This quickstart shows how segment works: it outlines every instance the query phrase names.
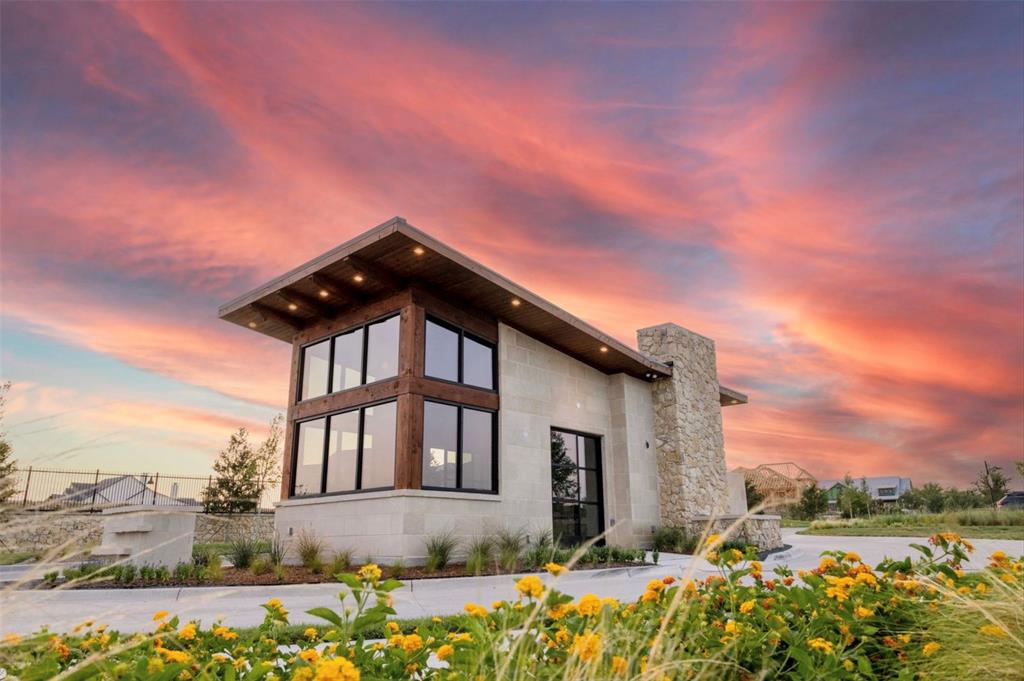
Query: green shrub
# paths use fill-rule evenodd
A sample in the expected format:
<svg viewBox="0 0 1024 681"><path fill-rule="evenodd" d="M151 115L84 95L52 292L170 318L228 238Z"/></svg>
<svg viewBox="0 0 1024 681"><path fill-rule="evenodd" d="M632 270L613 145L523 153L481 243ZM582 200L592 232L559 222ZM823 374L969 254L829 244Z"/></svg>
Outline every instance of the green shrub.
<svg viewBox="0 0 1024 681"><path fill-rule="evenodd" d="M430 536L426 541L425 546L427 555L425 567L429 571L434 571L445 568L449 563L454 552L458 545L458 541L452 532L448 532Z"/></svg>
<svg viewBox="0 0 1024 681"><path fill-rule="evenodd" d="M352 564L354 555L354 550L347 548L338 550L333 554L329 570L329 575L335 575L348 571Z"/></svg>
<svg viewBox="0 0 1024 681"><path fill-rule="evenodd" d="M486 568L491 563L493 550L493 539L488 536L474 537L469 543L467 549L466 568L468 572L474 575L480 575Z"/></svg>
<svg viewBox="0 0 1024 681"><path fill-rule="evenodd" d="M253 575L258 576L269 573L273 567L270 557L260 556L252 561L250 568Z"/></svg>
<svg viewBox="0 0 1024 681"><path fill-rule="evenodd" d="M697 546L697 539L689 536L682 528L674 527L661 527L656 530L652 538L653 547L660 552L664 552L684 554L692 554L695 550Z"/></svg>
<svg viewBox="0 0 1024 681"><path fill-rule="evenodd" d="M497 562L500 569L506 572L514 572L519 566L520 558L526 547L528 537L523 531L507 528L500 528L494 535L494 541L497 554Z"/></svg>
<svg viewBox="0 0 1024 681"><path fill-rule="evenodd" d="M44 583L51 584L55 583L60 573L59 571L51 571L44 574L43 579Z"/></svg>
<svg viewBox="0 0 1024 681"><path fill-rule="evenodd" d="M323 554L326 548L325 542L313 532L304 528L297 535L295 543L295 549L302 565L307 568L312 570L314 566L322 564Z"/></svg>
<svg viewBox="0 0 1024 681"><path fill-rule="evenodd" d="M251 537L239 537L229 543L226 556L235 568L242 569L248 568L259 554L263 547L263 543L256 539Z"/></svg>
<svg viewBox="0 0 1024 681"><path fill-rule="evenodd" d="M175 579L179 581L188 581L192 574L192 565L189 563L180 562L175 566L174 571Z"/></svg>
<svg viewBox="0 0 1024 681"><path fill-rule="evenodd" d="M130 563L126 563L121 566L120 581L125 584L130 584L134 582L136 578L138 570L137 565Z"/></svg>
<svg viewBox="0 0 1024 681"><path fill-rule="evenodd" d="M275 535L270 544L268 550L269 557L273 565L283 565L287 552L287 545L279 536Z"/></svg>
<svg viewBox="0 0 1024 681"><path fill-rule="evenodd" d="M286 570L284 565L280 563L273 565L273 570L275 578L279 582L283 582L286 577Z"/></svg>
<svg viewBox="0 0 1024 681"><path fill-rule="evenodd" d="M194 565L200 566L204 567L209 564L214 553L209 547L199 544L194 544L192 550L192 560Z"/></svg>
<svg viewBox="0 0 1024 681"><path fill-rule="evenodd" d="M223 579L223 567L219 556L210 561L203 569L203 580L208 581L217 582Z"/></svg>

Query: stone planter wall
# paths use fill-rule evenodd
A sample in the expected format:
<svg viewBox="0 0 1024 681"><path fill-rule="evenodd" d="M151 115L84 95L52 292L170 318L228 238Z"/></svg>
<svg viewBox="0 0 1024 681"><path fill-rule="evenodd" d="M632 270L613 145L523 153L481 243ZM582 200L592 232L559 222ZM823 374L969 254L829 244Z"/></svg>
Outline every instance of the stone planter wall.
<svg viewBox="0 0 1024 681"><path fill-rule="evenodd" d="M95 547L100 545L104 522L103 514L65 512L61 511L8 512L0 525L0 551L46 551L66 543L71 550ZM249 536L268 541L273 537L274 513L227 514L219 515L196 513L195 541L200 543L219 542L229 542L241 536Z"/></svg>
<svg viewBox="0 0 1024 681"><path fill-rule="evenodd" d="M783 545L781 535L781 515L754 515L750 516L732 515L717 516L709 522L709 516L695 516L686 522L685 528L688 534L695 537L701 536L706 532L710 534L719 534L725 536L730 540L742 541L756 546L762 551L777 549Z"/></svg>

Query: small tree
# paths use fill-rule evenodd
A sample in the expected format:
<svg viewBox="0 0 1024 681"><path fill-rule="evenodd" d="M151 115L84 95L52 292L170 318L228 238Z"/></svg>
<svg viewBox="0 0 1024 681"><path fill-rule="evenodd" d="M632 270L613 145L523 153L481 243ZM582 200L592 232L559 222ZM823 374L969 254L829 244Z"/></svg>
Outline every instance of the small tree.
<svg viewBox="0 0 1024 681"><path fill-rule="evenodd" d="M920 487L909 490L900 498L904 507L916 510L921 510L933 513L938 513L943 510L945 502L945 493L942 487L935 483L926 483Z"/></svg>
<svg viewBox="0 0 1024 681"><path fill-rule="evenodd" d="M844 488L839 495L838 504L841 511L850 518L869 515L871 506L871 498L867 489L866 480L862 479L860 483L855 483L852 477L848 474L844 477Z"/></svg>
<svg viewBox="0 0 1024 681"><path fill-rule="evenodd" d="M828 502L826 493L816 485L809 485L802 491L801 496L796 508L796 512L799 517L806 520L813 520L820 514L827 510Z"/></svg>
<svg viewBox="0 0 1024 681"><path fill-rule="evenodd" d="M975 490L993 506L1001 498L1006 495L1008 488L1008 480L1007 475L1003 474L1000 466L989 466L986 460L983 470L974 484Z"/></svg>
<svg viewBox="0 0 1024 681"><path fill-rule="evenodd" d="M984 506L988 503L986 498L975 490L971 489L961 490L951 487L944 492L944 502L943 509L947 511L966 510L964 509L978 508Z"/></svg>
<svg viewBox="0 0 1024 681"><path fill-rule="evenodd" d="M243 427L231 435L227 448L221 451L213 466L218 478L205 491L203 497L204 506L207 512L250 512L256 509L261 495L278 469L282 418L279 414L272 421L267 439L256 449L250 442L248 431Z"/></svg>
<svg viewBox="0 0 1024 681"><path fill-rule="evenodd" d="M749 479L745 479L744 482L747 505L748 510L756 508L764 501L764 497Z"/></svg>
<svg viewBox="0 0 1024 681"><path fill-rule="evenodd" d="M16 463L13 457L13 448L2 426L5 410L7 395L12 383L8 381L0 386L0 505L7 503L14 495L16 491L15 474Z"/></svg>

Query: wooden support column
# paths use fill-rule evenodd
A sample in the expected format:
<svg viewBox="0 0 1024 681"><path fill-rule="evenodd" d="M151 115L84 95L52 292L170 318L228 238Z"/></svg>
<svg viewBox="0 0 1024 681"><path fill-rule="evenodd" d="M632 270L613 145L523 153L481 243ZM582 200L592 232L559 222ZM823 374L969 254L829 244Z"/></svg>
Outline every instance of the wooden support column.
<svg viewBox="0 0 1024 681"><path fill-rule="evenodd" d="M423 396L415 394L408 393L398 396L397 421L395 471L395 489L417 489L421 487L421 472L423 429Z"/></svg>
<svg viewBox="0 0 1024 681"><path fill-rule="evenodd" d="M291 368L286 416L284 426L285 430L281 480L281 500L288 500L292 476L292 454L294 446L293 440L294 436L294 410L297 400L298 380L301 369L301 345L297 339L293 341Z"/></svg>

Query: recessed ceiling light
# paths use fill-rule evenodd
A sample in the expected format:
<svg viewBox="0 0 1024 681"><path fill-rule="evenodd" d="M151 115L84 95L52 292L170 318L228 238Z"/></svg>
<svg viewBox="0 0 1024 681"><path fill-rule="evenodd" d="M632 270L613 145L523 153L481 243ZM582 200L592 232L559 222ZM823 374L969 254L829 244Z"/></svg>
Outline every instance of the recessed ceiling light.
<svg viewBox="0 0 1024 681"><path fill-rule="evenodd" d="M251 328L255 328L257 327L257 323L254 321L250 321L247 325Z"/></svg>
<svg viewBox="0 0 1024 681"><path fill-rule="evenodd" d="M365 280L364 279L363 275L357 273L353 276L353 280L357 283L361 283Z"/></svg>
<svg viewBox="0 0 1024 681"><path fill-rule="evenodd" d="M327 298L329 294L327 290L321 289L319 292L319 296L322 298Z"/></svg>
<svg viewBox="0 0 1024 681"><path fill-rule="evenodd" d="M609 352L608 351L608 348L605 346L601 346L600 348L600 352L605 353Z"/></svg>
<svg viewBox="0 0 1024 681"><path fill-rule="evenodd" d="M289 303L287 308L291 311L295 311L299 308L298 307L295 303Z"/></svg>
<svg viewBox="0 0 1024 681"><path fill-rule="evenodd" d="M418 256L424 255L425 251L421 246L416 246L413 250L414 254Z"/></svg>
<svg viewBox="0 0 1024 681"><path fill-rule="evenodd" d="M513 298L511 301L511 305L514 307L517 307L521 305L521 301L517 298Z"/></svg>

